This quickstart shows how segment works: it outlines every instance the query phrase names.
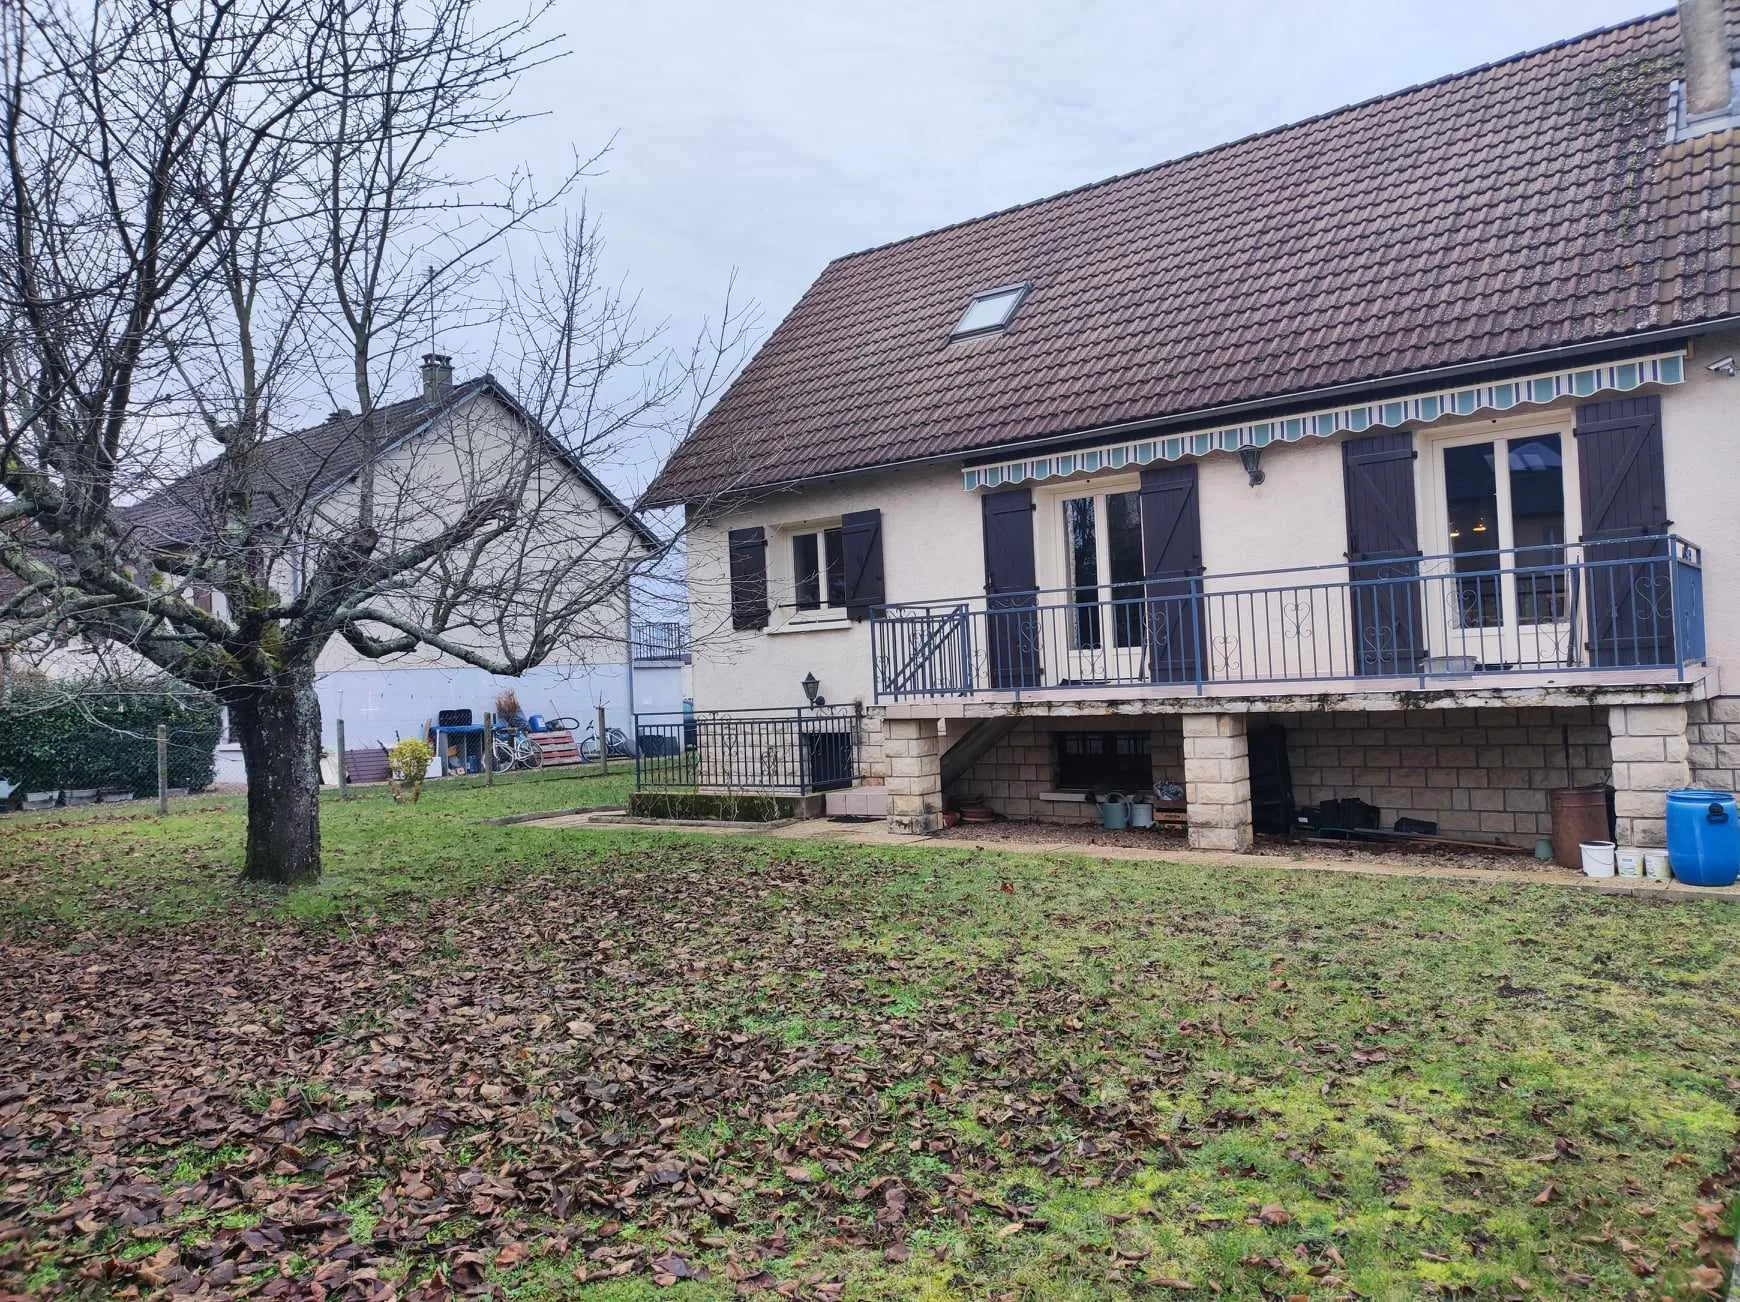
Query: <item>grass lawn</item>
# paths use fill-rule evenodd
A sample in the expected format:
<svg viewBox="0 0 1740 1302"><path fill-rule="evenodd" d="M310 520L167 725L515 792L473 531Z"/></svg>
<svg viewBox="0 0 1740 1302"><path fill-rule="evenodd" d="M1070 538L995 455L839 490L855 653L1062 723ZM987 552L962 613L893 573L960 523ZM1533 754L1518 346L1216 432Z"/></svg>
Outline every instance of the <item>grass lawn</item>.
<svg viewBox="0 0 1740 1302"><path fill-rule="evenodd" d="M1565 890L1013 856L937 848L878 851L762 840L481 824L491 814L614 802L625 779L432 786L415 809L373 795L324 808L330 872L319 886L287 894L235 889L238 801L192 798L166 819L101 809L0 820L0 1037L0 1246L0 1293L152 1291L501 1291L512 1297L724 1297L765 1288L808 1297L1703 1296L1724 1288L1740 1110L1740 908L1724 902L1661 903Z"/></svg>

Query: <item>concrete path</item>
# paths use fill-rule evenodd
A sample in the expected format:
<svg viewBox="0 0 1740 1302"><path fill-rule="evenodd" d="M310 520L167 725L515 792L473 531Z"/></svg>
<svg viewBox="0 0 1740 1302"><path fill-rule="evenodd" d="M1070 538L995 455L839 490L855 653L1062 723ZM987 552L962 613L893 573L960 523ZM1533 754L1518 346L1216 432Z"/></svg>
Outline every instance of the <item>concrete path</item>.
<svg viewBox="0 0 1740 1302"><path fill-rule="evenodd" d="M526 825L542 827L587 827L597 830L667 830L722 835L757 835L765 838L893 848L928 846L949 850L978 850L1046 857L1081 857L1106 860L1166 862L1186 865L1268 869L1479 882L1489 884L1562 886L1604 893L1675 899L1713 898L1740 901L1740 887L1691 887L1678 882L1660 883L1644 879L1593 879L1565 868L1528 866L1502 870L1461 869L1401 856L1348 860L1313 857L1304 849L1295 855L1210 852L1170 847L1151 849L1080 842L979 840L968 837L933 838L889 833L886 823L836 823L826 819L809 819L749 831L741 824L724 826L688 822L677 828L654 821L625 822L621 810L599 810L524 820Z"/></svg>

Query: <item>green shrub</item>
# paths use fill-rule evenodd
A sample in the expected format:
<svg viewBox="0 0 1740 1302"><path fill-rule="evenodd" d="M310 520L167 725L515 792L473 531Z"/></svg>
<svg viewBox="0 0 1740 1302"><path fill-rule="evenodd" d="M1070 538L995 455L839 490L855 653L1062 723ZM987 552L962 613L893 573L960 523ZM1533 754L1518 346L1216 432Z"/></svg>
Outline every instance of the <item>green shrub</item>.
<svg viewBox="0 0 1740 1302"><path fill-rule="evenodd" d="M420 798L426 774L434 752L427 742L419 738L407 738L398 741L388 752L389 782L394 800L399 803L416 803Z"/></svg>
<svg viewBox="0 0 1740 1302"><path fill-rule="evenodd" d="M632 817L692 820L719 820L741 822L770 822L799 816L803 811L802 804L797 797L767 793L643 792L635 792L628 801L628 812Z"/></svg>
<svg viewBox="0 0 1740 1302"><path fill-rule="evenodd" d="M168 726L169 786L198 791L211 784L215 769L215 750L221 729L221 709L212 698L165 679L121 685L110 681L74 682L27 679L14 683L8 703L0 712L0 776L18 785L18 792L86 788L127 788L138 794L155 792L157 784L155 729L160 723Z"/></svg>

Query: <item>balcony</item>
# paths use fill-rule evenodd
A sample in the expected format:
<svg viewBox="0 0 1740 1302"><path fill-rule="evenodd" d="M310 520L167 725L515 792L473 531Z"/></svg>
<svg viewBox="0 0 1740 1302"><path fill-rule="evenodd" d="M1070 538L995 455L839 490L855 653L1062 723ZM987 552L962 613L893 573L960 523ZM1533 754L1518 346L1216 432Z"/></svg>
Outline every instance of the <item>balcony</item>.
<svg viewBox="0 0 1740 1302"><path fill-rule="evenodd" d="M1009 593L878 607L871 613L875 695L878 702L957 698L1167 697L1270 693L1284 689L1341 692L1563 683L1574 673L1587 683L1676 681L1705 659L1701 550L1677 535L1655 536L1352 562L1283 570L1177 577L1082 589Z"/></svg>
<svg viewBox="0 0 1740 1302"><path fill-rule="evenodd" d="M675 621L636 621L630 629L630 651L635 664L679 663L689 663L691 652L689 630L686 624Z"/></svg>

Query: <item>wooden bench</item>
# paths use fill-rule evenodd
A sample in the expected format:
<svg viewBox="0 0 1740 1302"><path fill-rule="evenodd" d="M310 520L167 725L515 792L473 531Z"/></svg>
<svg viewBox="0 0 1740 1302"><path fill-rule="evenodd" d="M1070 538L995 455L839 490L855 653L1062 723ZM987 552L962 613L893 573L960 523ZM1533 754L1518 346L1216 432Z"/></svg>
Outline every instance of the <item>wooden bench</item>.
<svg viewBox="0 0 1740 1302"><path fill-rule="evenodd" d="M530 733L531 740L537 745L542 757L542 767L557 767L578 765L582 763L578 745L570 730L558 730Z"/></svg>

